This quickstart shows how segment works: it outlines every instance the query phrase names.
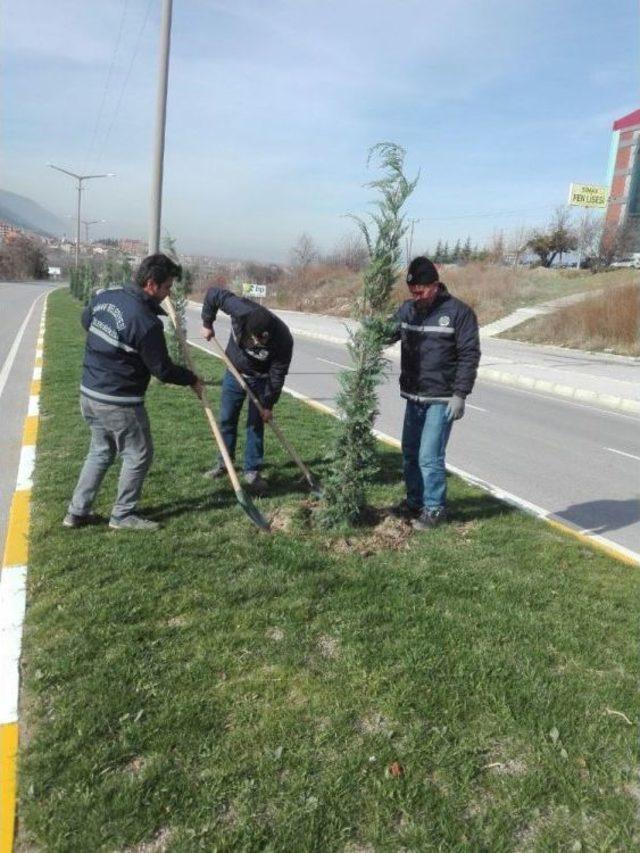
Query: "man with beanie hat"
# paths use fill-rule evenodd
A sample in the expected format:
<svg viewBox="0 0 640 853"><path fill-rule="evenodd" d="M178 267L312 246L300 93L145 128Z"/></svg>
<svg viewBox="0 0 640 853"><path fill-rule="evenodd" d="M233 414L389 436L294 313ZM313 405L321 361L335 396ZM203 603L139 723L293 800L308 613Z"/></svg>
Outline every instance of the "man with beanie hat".
<svg viewBox="0 0 640 853"><path fill-rule="evenodd" d="M239 297L227 290L213 287L206 292L202 310L203 338L208 341L214 336L213 324L220 309L231 317L231 333L225 353L264 407L262 416L250 400L248 405L244 467L244 479L257 495L266 494L267 484L261 474L264 451L264 423L270 421L272 408L279 398L291 361L293 349L293 339L287 325L270 311L249 299ZM239 417L246 393L228 369L223 377L220 413L220 428L232 460L235 455ZM227 472L220 456L214 468L206 472L205 476L213 479L223 476Z"/></svg>
<svg viewBox="0 0 640 853"><path fill-rule="evenodd" d="M453 421L463 417L466 397L472 391L480 358L479 332L476 316L469 306L449 294L430 258L419 256L411 261L405 278L412 298L403 303L392 318L396 328L389 343L401 340L401 368L400 383L401 395L407 400L402 439L403 464L407 498L394 509L394 514L411 520L413 527L420 530L432 529L447 520L445 452Z"/></svg>

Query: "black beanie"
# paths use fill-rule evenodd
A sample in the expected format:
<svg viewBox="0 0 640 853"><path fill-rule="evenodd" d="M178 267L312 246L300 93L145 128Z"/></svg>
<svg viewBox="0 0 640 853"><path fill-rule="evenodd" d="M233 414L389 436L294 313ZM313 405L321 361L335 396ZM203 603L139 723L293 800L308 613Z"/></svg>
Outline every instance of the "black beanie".
<svg viewBox="0 0 640 853"><path fill-rule="evenodd" d="M244 325L244 331L249 334L260 335L267 331L271 336L273 334L275 322L273 316L268 310L261 306L259 306L248 315Z"/></svg>
<svg viewBox="0 0 640 853"><path fill-rule="evenodd" d="M439 281L439 274L435 266L431 260L423 256L418 256L412 260L408 268L406 280L407 285L428 285Z"/></svg>

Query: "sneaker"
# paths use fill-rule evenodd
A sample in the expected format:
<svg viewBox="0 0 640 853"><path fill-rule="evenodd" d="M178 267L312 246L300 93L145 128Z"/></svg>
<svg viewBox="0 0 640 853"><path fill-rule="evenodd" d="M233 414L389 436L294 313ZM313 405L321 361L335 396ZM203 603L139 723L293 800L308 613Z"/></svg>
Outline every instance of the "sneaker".
<svg viewBox="0 0 640 853"><path fill-rule="evenodd" d="M203 477L213 480L218 479L227 475L226 467L225 467L224 463L220 462L211 469L203 473Z"/></svg>
<svg viewBox="0 0 640 853"><path fill-rule="evenodd" d="M84 515L78 515L68 512L65 516L62 522L62 525L67 528L74 529L97 524L100 520L98 516L92 514Z"/></svg>
<svg viewBox="0 0 640 853"><path fill-rule="evenodd" d="M244 479L246 484L251 488L252 492L258 496L264 496L268 491L268 483L262 476L259 470L245 472Z"/></svg>
<svg viewBox="0 0 640 853"><path fill-rule="evenodd" d="M134 514L131 514L121 519L115 519L111 518L109 522L109 528L116 530L137 530L151 532L157 531L160 527L158 523Z"/></svg>
<svg viewBox="0 0 640 853"><path fill-rule="evenodd" d="M411 506L405 498L399 503L391 507L389 511L390 515L396 518L406 520L417 519L420 515L422 511L421 508Z"/></svg>
<svg viewBox="0 0 640 853"><path fill-rule="evenodd" d="M413 528L420 531L429 530L447 522L447 510L443 507L430 510L426 508L421 512L419 518L414 519L411 523Z"/></svg>

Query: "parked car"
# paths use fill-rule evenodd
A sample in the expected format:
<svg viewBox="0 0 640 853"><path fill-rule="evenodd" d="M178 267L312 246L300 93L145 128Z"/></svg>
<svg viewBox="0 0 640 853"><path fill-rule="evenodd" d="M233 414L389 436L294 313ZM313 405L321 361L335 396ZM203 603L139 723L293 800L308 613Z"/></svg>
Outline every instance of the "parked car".
<svg viewBox="0 0 640 853"><path fill-rule="evenodd" d="M629 268L640 269L640 253L633 253L632 255L621 258L614 261L610 264L610 268Z"/></svg>

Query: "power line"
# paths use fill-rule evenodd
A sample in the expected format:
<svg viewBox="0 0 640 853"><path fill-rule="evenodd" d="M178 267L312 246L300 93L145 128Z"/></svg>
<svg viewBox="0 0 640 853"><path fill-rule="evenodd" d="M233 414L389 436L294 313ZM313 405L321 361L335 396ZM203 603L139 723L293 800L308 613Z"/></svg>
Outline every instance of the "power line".
<svg viewBox="0 0 640 853"><path fill-rule="evenodd" d="M87 168L94 149L98 131L102 118L104 108L120 44L129 3L129 0L124 0L123 6L115 47L113 51L110 64L104 86L101 100L88 152L85 158L85 169Z"/></svg>
<svg viewBox="0 0 640 853"><path fill-rule="evenodd" d="M142 38L154 0L149 0L144 17L143 21L138 33L132 56L120 93L111 122L104 137L100 153L95 162L98 163L102 158L112 130L115 124L122 102L138 53Z"/></svg>

